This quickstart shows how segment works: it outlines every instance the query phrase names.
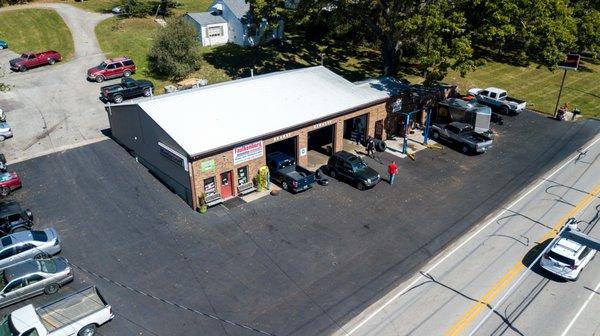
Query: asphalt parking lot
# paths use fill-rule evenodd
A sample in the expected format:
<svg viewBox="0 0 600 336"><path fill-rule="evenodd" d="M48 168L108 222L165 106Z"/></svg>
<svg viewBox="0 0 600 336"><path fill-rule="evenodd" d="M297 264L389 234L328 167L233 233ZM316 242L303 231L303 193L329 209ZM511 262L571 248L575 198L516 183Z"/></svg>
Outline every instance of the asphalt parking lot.
<svg viewBox="0 0 600 336"><path fill-rule="evenodd" d="M385 182L364 193L338 181L295 195L286 193L229 209L219 205L203 215L195 213L162 185L118 145L109 140L26 161L10 166L21 174L25 186L13 196L33 212L39 227L55 226L64 239L63 255L76 265L100 274L104 279L78 270L75 283L63 289L69 291L91 283L98 285L116 313L116 319L98 330L104 335L259 335L254 331L208 317L204 313L277 335L323 335L332 332L414 272L426 261L550 167L574 152L600 131L600 122L559 123L537 114L528 112L513 118L506 118L492 150L484 155L466 156L450 148L418 152L416 160L397 160L400 173L393 188ZM393 156L383 153L377 162L366 160L383 174ZM138 290L195 310L188 310L145 296ZM46 302L48 298L38 297L33 302ZM121 287L114 282L125 284L136 291ZM5 313L19 306L15 305L0 312Z"/></svg>

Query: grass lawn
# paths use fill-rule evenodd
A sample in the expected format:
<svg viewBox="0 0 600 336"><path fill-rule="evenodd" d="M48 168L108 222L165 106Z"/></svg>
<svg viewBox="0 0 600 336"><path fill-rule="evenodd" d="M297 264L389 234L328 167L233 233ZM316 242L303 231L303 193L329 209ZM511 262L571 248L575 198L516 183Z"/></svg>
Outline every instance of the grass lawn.
<svg viewBox="0 0 600 336"><path fill-rule="evenodd" d="M74 53L74 42L70 31L60 16L54 10L40 9L24 9L22 10L11 10L0 13L0 39L6 40L9 44L10 49L18 53L25 51L34 51L38 52L48 50L55 50L61 53L63 60L67 60L73 57Z"/></svg>
<svg viewBox="0 0 600 336"><path fill-rule="evenodd" d="M544 68L537 68L536 66L520 67L500 63L490 62L475 71L467 74L465 78L456 73L451 73L446 77L445 82L459 85L460 92L466 92L470 88L476 87L483 88L494 86L507 90L511 96L526 100L529 108L548 114L553 114L564 70L559 70L552 72ZM561 98L560 104L568 103L580 109L583 115L590 117L600 117L600 61L591 62L587 61L582 64L579 71L568 71Z"/></svg>

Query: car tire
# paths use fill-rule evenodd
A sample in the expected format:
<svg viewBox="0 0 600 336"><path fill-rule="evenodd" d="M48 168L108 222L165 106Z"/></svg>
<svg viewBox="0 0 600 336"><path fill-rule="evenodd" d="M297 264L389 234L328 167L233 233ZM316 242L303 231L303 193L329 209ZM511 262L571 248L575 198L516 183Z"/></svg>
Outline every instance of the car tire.
<svg viewBox="0 0 600 336"><path fill-rule="evenodd" d="M47 295L51 295L57 293L60 288L59 284L54 283L47 285L44 289L44 293Z"/></svg>
<svg viewBox="0 0 600 336"><path fill-rule="evenodd" d="M123 74L124 77L128 77L131 76L131 72L129 71L124 71Z"/></svg>
<svg viewBox="0 0 600 336"><path fill-rule="evenodd" d="M461 150L463 154L469 154L470 150L470 149L467 145L463 145Z"/></svg>
<svg viewBox="0 0 600 336"><path fill-rule="evenodd" d="M7 138L5 136L1 135L0 136L0 141L3 141Z"/></svg>
<svg viewBox="0 0 600 336"><path fill-rule="evenodd" d="M0 188L0 195L5 197L9 195L11 191L12 190L8 187L4 187Z"/></svg>
<svg viewBox="0 0 600 336"><path fill-rule="evenodd" d="M361 190L361 191L366 189L366 187L364 183L362 182L358 182L356 185L357 189Z"/></svg>
<svg viewBox="0 0 600 336"><path fill-rule="evenodd" d="M45 253L42 252L35 255L34 259L43 259L48 258L48 255Z"/></svg>
<svg viewBox="0 0 600 336"><path fill-rule="evenodd" d="M78 332L78 336L94 336L96 333L96 325L92 324L89 324L84 327Z"/></svg>
<svg viewBox="0 0 600 336"><path fill-rule="evenodd" d="M25 66L20 66L19 69L20 72L24 72L27 71L27 67Z"/></svg>
<svg viewBox="0 0 600 336"><path fill-rule="evenodd" d="M113 98L114 102L118 104L122 103L123 101L123 96L121 95L115 95Z"/></svg>
<svg viewBox="0 0 600 336"><path fill-rule="evenodd" d="M100 75L99 75L95 77L95 81L98 83L100 83L104 81L105 80L104 76Z"/></svg>
<svg viewBox="0 0 600 336"><path fill-rule="evenodd" d="M152 90L149 88L148 88L144 90L143 95L146 97L150 97L152 94Z"/></svg>
<svg viewBox="0 0 600 336"><path fill-rule="evenodd" d="M48 64L51 65L55 64L56 62L56 60L52 58L49 58L48 60Z"/></svg>
<svg viewBox="0 0 600 336"><path fill-rule="evenodd" d="M508 107L504 106L501 109L501 114L507 115L509 114L509 110Z"/></svg>

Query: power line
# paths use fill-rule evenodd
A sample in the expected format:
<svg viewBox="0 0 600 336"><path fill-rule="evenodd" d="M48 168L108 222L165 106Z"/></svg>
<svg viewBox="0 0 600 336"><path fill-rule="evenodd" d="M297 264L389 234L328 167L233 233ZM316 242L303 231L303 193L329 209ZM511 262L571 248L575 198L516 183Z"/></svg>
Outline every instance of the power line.
<svg viewBox="0 0 600 336"><path fill-rule="evenodd" d="M276 336L275 334L265 331L243 324L228 320L218 316L200 311L172 301L158 297L154 295L137 289L117 281L111 279L98 273L94 272L75 264L69 263L74 267L97 278L101 279L112 284L136 293L153 299L172 306L206 317L231 325L255 332L263 335L272 336Z"/></svg>

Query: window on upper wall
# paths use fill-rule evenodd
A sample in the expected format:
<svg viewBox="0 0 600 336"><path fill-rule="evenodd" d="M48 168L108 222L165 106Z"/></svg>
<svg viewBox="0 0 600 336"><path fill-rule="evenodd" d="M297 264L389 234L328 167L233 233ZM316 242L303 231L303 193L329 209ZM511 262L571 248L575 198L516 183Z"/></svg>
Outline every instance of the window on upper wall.
<svg viewBox="0 0 600 336"><path fill-rule="evenodd" d="M215 26L211 27L207 27L207 36L210 37L218 37L223 36L223 27L221 26Z"/></svg>
<svg viewBox="0 0 600 336"><path fill-rule="evenodd" d="M248 166L244 166L237 169L238 179L238 185L242 185L248 183Z"/></svg>

